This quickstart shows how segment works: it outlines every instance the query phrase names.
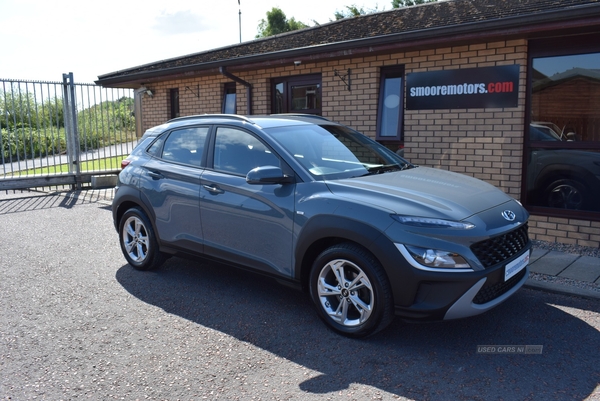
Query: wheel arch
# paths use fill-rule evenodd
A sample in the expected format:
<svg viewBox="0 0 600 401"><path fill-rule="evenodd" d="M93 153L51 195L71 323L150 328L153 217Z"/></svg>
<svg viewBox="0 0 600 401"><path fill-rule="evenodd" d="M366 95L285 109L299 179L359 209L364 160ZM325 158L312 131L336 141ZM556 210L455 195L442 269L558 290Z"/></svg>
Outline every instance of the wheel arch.
<svg viewBox="0 0 600 401"><path fill-rule="evenodd" d="M303 228L295 250L295 279L300 281L302 287L305 292L308 288L310 272L313 263L320 253L331 246L341 243L353 243L365 249L373 255L382 266L391 283L396 282L400 278L401 270L399 262L402 258L392 241L376 228L365 223L338 216L323 216L311 219ZM392 292L395 300L398 290L392 286ZM398 258L393 258L394 254L398 254Z"/></svg>
<svg viewBox="0 0 600 401"><path fill-rule="evenodd" d="M118 195L116 199L116 204L113 200L113 219L116 230L119 231L119 223L126 211L133 207L140 207L142 210L148 217L155 233L157 233L155 223L154 224L155 217L152 209L148 207L144 201L143 196L139 190L128 187L120 187Z"/></svg>

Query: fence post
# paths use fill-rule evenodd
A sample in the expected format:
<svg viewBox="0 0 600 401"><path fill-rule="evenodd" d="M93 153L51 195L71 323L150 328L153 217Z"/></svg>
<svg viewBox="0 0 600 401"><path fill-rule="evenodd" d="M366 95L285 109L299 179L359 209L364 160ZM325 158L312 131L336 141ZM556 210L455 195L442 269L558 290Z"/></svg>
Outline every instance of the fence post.
<svg viewBox="0 0 600 401"><path fill-rule="evenodd" d="M77 108L75 94L75 87L73 79L73 73L71 72L68 74L63 74L63 97L66 139L67 145L67 152L70 174L75 174L76 183L74 184L72 189L81 189L80 149L77 118Z"/></svg>

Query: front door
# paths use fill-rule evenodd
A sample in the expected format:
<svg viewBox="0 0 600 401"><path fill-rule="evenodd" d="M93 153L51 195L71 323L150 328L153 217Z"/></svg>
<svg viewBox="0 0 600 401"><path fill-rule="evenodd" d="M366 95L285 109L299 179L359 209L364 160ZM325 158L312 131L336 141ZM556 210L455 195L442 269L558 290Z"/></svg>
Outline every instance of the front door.
<svg viewBox="0 0 600 401"><path fill-rule="evenodd" d="M245 176L251 169L261 166L280 166L280 159L267 147L249 132L237 128L217 127L213 156L213 169L207 169L203 174L201 180L201 212L206 254L264 271L291 276L292 240L295 184L251 185L246 182Z"/></svg>

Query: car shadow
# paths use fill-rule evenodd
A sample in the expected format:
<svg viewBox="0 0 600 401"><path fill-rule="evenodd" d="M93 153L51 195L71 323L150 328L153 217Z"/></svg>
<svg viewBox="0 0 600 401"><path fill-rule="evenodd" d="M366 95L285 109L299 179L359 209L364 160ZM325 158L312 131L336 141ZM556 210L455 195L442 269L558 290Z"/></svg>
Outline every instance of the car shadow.
<svg viewBox="0 0 600 401"><path fill-rule="evenodd" d="M577 318L577 314L600 314L600 302L523 289L505 303L485 314L467 319L442 323L410 324L396 319L388 329L365 340L353 340L335 334L319 321L307 295L298 291L292 291L272 280L211 262L199 263L173 257L155 272L138 272L127 264L117 271L116 279L130 293L144 302L203 326L220 331L320 373L320 375L298 384L302 391L315 394L336 392L348 388L354 383L362 383L396 395L418 400L477 399L584 399L594 392L600 382L600 367L597 362L600 345L600 330ZM482 354L477 352L480 345L543 345L542 354Z"/></svg>
<svg viewBox="0 0 600 401"><path fill-rule="evenodd" d="M66 191L50 193L31 191L23 191L19 192L15 191L12 195L4 194L0 194L0 215L5 215L24 212L57 208L71 209L74 207L87 204L99 204L103 208L111 210L110 200L102 191L82 190L75 191Z"/></svg>

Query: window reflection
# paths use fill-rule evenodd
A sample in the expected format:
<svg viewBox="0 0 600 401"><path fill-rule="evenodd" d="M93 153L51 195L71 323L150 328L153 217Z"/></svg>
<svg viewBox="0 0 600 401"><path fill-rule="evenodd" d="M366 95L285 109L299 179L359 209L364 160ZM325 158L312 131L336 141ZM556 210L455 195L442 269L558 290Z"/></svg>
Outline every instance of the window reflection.
<svg viewBox="0 0 600 401"><path fill-rule="evenodd" d="M272 86L272 92L271 107L272 113L296 113L321 115L322 100L321 97L321 76L316 74L282 78L273 81Z"/></svg>
<svg viewBox="0 0 600 401"><path fill-rule="evenodd" d="M557 133L566 140L579 141L600 141L600 52L590 54L537 58L533 59L532 102L532 109L531 122L536 123L553 124Z"/></svg>
<svg viewBox="0 0 600 401"><path fill-rule="evenodd" d="M320 100L319 85L299 85L297 86L292 86L292 111L298 111L321 109Z"/></svg>
<svg viewBox="0 0 600 401"><path fill-rule="evenodd" d="M235 84L226 84L224 90L224 95L222 111L225 114L237 114L237 105L236 88Z"/></svg>
<svg viewBox="0 0 600 401"><path fill-rule="evenodd" d="M527 202L531 205L557 209L583 211L600 211L600 53L534 58L533 62L530 124L528 128L529 143L526 180Z"/></svg>
<svg viewBox="0 0 600 401"><path fill-rule="evenodd" d="M403 112L404 82L404 68L400 66L383 68L381 72L380 91L378 106L377 139L397 146L402 139Z"/></svg>
<svg viewBox="0 0 600 401"><path fill-rule="evenodd" d="M388 78L384 80L383 97L383 102L381 110L381 126L380 137L396 137L398 133L401 98L401 92L402 78L399 77L395 78Z"/></svg>

